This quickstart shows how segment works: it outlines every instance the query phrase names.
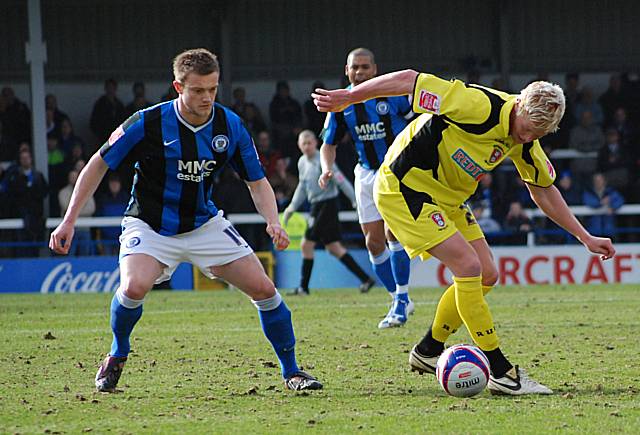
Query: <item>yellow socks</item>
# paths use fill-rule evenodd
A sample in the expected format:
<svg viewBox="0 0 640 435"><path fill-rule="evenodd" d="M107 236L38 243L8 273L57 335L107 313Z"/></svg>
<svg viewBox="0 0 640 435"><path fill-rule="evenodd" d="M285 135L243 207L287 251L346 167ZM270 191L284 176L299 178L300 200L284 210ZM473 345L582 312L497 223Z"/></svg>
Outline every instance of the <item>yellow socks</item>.
<svg viewBox="0 0 640 435"><path fill-rule="evenodd" d="M459 314L455 296L455 283L445 291L440 300L437 307L435 317L432 326L432 335L435 340L444 343L450 335L456 332L458 328L462 325L463 321ZM483 295L489 293L493 287L491 286L482 286Z"/></svg>
<svg viewBox="0 0 640 435"><path fill-rule="evenodd" d="M490 351L495 349L499 346L498 337L494 327L492 317L483 295L483 287L481 281L481 275L476 277L454 277L455 296L455 300L459 315L467 328L474 342L484 351Z"/></svg>

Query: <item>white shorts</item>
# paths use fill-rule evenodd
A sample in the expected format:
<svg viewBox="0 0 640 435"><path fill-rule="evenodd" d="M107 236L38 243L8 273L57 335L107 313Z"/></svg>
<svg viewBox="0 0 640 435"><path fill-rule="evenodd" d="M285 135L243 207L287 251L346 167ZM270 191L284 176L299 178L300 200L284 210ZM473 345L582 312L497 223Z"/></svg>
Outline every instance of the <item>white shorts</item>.
<svg viewBox="0 0 640 435"><path fill-rule="evenodd" d="M357 205L357 209L359 221L360 224L383 220L380 214L378 211L374 201L373 192L377 170L367 169L358 164L354 168L355 179L354 185Z"/></svg>
<svg viewBox="0 0 640 435"><path fill-rule="evenodd" d="M199 268L206 277L214 278L209 267L223 265L253 253L252 249L223 215L221 211L199 228L189 232L172 236L164 236L159 234L143 221L133 217L124 217L122 224L123 231L120 237L120 251L119 258L133 254L147 254L167 266L155 283L159 283L168 280L181 262L188 262Z"/></svg>

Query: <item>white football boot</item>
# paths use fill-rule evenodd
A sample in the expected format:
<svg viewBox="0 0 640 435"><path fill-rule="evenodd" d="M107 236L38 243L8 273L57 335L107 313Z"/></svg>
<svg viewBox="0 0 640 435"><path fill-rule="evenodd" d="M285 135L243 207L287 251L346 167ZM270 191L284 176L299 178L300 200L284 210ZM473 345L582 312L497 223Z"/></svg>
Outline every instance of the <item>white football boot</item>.
<svg viewBox="0 0 640 435"><path fill-rule="evenodd" d="M414 304L410 299L408 303L398 298L394 298L391 308L385 317L379 322L378 327L380 329L387 329L387 328L403 326L408 321L408 316L416 310Z"/></svg>
<svg viewBox="0 0 640 435"><path fill-rule="evenodd" d="M541 394L547 395L554 393L551 389L528 377L525 371L516 366L509 370L504 376L497 378L491 375L487 387L492 395L518 395Z"/></svg>
<svg viewBox="0 0 640 435"><path fill-rule="evenodd" d="M409 363L411 367L411 371L415 371L422 375L426 373L429 374L435 374L437 361L440 355L430 357L422 355L418 350L415 344L409 355Z"/></svg>

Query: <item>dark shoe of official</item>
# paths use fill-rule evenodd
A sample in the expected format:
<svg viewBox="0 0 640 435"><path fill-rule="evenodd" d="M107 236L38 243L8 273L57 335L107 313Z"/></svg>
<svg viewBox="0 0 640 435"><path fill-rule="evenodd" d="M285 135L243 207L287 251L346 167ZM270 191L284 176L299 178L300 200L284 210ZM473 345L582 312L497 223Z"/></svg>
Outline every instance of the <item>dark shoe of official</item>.
<svg viewBox="0 0 640 435"><path fill-rule="evenodd" d="M435 374L437 361L438 361L439 355L433 356L426 356L421 354L418 349L416 344L412 349L409 355L409 363L412 371L418 372L420 374Z"/></svg>
<svg viewBox="0 0 640 435"><path fill-rule="evenodd" d="M95 385L98 392L115 392L116 387L123 370L127 357L119 357L107 356L101 364L95 378Z"/></svg>
<svg viewBox="0 0 640 435"><path fill-rule="evenodd" d="M376 281L372 278L370 277L364 282L360 284L359 289L360 293L365 293L369 292L371 288L375 285Z"/></svg>
<svg viewBox="0 0 640 435"><path fill-rule="evenodd" d="M293 375L288 378L284 381L286 389L297 391L310 390L319 390L323 388L323 385L316 378L309 374L303 371L298 371Z"/></svg>

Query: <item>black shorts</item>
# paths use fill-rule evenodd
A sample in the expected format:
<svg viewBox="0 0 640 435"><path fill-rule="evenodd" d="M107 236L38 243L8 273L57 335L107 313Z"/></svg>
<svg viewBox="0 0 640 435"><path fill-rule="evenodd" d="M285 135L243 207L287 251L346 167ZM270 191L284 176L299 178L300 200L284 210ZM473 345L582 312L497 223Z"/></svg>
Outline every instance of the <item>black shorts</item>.
<svg viewBox="0 0 640 435"><path fill-rule="evenodd" d="M308 240L315 242L320 242L326 245L333 242L341 240L340 225L338 215L338 197L311 204L308 222L308 226L304 237Z"/></svg>

